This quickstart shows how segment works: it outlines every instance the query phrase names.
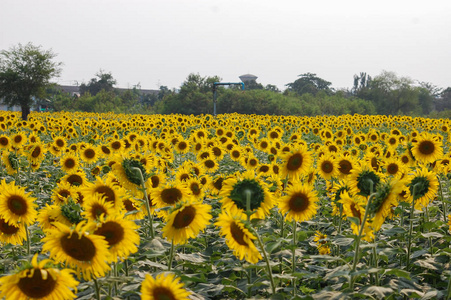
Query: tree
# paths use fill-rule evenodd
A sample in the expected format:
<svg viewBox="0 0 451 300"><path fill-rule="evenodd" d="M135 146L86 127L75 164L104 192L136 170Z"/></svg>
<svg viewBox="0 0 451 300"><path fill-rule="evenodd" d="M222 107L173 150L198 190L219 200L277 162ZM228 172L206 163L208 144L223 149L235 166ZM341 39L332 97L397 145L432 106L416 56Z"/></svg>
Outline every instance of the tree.
<svg viewBox="0 0 451 300"><path fill-rule="evenodd" d="M29 43L25 45L19 44L13 47L8 51L4 50L0 52L0 96L5 104L10 106L17 105L21 106L23 120L27 120L34 98L45 97L45 88L51 85L50 80L60 75L62 62L52 61L57 55L50 50L42 50L41 47Z"/></svg>
<svg viewBox="0 0 451 300"><path fill-rule="evenodd" d="M333 90L330 88L331 82L329 82L316 76L316 74L312 73L307 73L299 75L300 78L295 81L291 83L286 84L286 85L290 91L293 91L300 95L307 93L314 95L320 91L324 91L328 94L332 94Z"/></svg>
<svg viewBox="0 0 451 300"><path fill-rule="evenodd" d="M94 96L102 90L104 90L108 92L113 91L114 91L114 86L117 82L113 77L111 73L112 72L106 73L102 70L99 71L99 72L94 75L98 78L92 78L87 84L83 83L80 86L80 94L82 95L87 92L88 92L93 96Z"/></svg>

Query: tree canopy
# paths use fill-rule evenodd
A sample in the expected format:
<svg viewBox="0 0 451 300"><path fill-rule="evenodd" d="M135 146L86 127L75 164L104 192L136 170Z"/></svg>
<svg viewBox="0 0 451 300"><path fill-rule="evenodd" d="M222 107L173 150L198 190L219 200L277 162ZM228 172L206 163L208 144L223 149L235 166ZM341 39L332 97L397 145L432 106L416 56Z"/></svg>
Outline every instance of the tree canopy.
<svg viewBox="0 0 451 300"><path fill-rule="evenodd" d="M53 61L56 55L52 50L44 50L40 47L29 43L25 45L20 44L12 47L9 51L5 50L0 52L0 98L2 98L4 103L11 106L16 105L20 106L22 110L22 118L26 120L33 104L33 98L45 97L45 90L50 84L51 79L60 75L62 63Z"/></svg>

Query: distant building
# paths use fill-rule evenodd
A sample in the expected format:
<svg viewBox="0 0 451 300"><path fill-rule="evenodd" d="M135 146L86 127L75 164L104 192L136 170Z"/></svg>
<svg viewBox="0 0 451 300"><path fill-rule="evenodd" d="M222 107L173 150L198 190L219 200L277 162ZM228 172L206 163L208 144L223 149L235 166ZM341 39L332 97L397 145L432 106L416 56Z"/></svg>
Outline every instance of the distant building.
<svg viewBox="0 0 451 300"><path fill-rule="evenodd" d="M258 77L254 75L250 74L245 74L240 76L239 75L240 80L245 83L248 82L252 81L256 81L256 80Z"/></svg>

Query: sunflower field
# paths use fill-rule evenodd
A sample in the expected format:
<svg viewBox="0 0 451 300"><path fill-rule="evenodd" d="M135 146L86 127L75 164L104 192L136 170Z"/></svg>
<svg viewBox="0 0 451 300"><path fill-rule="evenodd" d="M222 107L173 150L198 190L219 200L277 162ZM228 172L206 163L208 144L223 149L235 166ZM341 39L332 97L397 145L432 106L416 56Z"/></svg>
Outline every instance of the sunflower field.
<svg viewBox="0 0 451 300"><path fill-rule="evenodd" d="M0 112L0 298L13 299L305 299L451 299L450 200L450 121L446 119L429 119L404 116L377 116L355 115L307 117L227 114L214 116L97 114L91 113L33 113L24 122L16 112Z"/></svg>

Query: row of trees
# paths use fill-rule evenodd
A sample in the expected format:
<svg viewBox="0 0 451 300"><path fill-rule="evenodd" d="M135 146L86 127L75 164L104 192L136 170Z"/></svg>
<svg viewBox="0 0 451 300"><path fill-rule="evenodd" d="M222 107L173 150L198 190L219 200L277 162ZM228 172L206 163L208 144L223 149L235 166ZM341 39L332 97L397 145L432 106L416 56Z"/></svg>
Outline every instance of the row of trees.
<svg viewBox="0 0 451 300"><path fill-rule="evenodd" d="M275 86L270 84L265 86L255 81L246 82L246 92L234 87L228 88L221 87L217 88L217 107L219 113L272 114L317 115L326 114L330 115L349 114L393 114L428 115L444 117L451 116L451 87L443 90L429 83L415 82L407 77L400 77L392 72L384 71L373 78L364 72L354 76L354 83L352 89L338 90L332 89L332 83L319 77L313 73L300 74L294 82L286 84L286 89L282 92ZM56 110L97 112L154 113L213 114L213 83L221 81L219 77L203 77L198 74L190 74L178 90L171 90L162 85L157 93L143 94L138 87L124 91L115 88L116 82L112 74L101 71L87 83L80 85L80 97L74 97L50 85L50 80L61 73L61 63L53 61L56 55L50 50L46 51L31 44L20 45L0 53L0 96L7 105L21 105L24 120L26 119L34 99L45 97L50 100L52 109Z"/></svg>

